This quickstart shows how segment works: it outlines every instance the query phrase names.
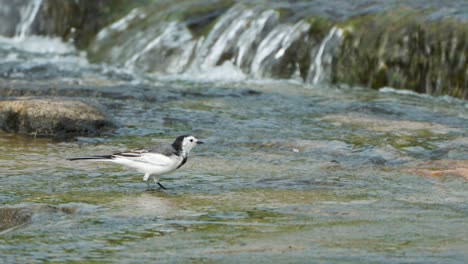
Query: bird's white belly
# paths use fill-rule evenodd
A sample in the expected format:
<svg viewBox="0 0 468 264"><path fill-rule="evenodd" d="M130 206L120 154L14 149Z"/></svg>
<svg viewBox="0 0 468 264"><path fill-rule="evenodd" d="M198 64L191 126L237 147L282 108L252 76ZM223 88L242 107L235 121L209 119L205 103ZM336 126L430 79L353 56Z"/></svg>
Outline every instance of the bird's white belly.
<svg viewBox="0 0 468 264"><path fill-rule="evenodd" d="M124 158L117 157L117 158L111 160L112 162L126 166L134 168L143 173L148 174L160 175L169 173L177 169L181 159L179 157L171 158L169 162L165 163L158 162L159 164L152 163L150 159L142 161L143 160L135 160Z"/></svg>

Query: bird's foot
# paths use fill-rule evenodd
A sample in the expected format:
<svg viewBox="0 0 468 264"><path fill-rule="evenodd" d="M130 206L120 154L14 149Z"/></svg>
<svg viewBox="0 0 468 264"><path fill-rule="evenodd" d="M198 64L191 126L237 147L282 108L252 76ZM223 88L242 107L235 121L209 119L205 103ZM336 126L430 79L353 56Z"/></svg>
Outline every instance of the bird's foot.
<svg viewBox="0 0 468 264"><path fill-rule="evenodd" d="M164 187L161 183L157 182L157 183L162 189L166 190L168 189Z"/></svg>

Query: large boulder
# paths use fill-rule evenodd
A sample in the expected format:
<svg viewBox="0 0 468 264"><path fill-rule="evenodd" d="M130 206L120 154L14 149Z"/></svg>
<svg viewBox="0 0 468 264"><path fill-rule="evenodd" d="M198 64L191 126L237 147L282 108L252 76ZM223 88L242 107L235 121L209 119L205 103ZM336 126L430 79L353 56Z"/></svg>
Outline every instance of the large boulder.
<svg viewBox="0 0 468 264"><path fill-rule="evenodd" d="M75 136L95 136L109 131L115 126L99 107L77 100L61 99L40 99L22 98L13 100L4 100L0 101L0 129L8 132L38 136L65 138Z"/></svg>

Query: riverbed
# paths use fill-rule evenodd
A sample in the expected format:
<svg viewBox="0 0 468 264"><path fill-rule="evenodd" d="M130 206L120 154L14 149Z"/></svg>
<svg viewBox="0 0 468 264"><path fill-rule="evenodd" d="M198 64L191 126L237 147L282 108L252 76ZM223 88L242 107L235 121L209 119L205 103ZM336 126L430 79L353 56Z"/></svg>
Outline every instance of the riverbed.
<svg viewBox="0 0 468 264"><path fill-rule="evenodd" d="M200 82L163 78L144 84L156 97L126 98L100 96L94 99L106 107L120 128L108 137L82 138L65 142L1 133L0 200L4 206L32 210L31 218L20 225L2 231L0 249L2 259L8 262L54 261L189 262L264 262L267 258L279 262L300 262L319 261L324 263L349 262L363 263L380 262L461 263L466 259L468 200L466 178L456 173L446 173L436 177L420 175L422 168L433 171L466 166L468 139L465 134L468 128L466 102L452 98L402 94L395 90L374 91L357 87L306 87L301 84L283 81ZM171 142L178 134L194 134L207 144L195 148L187 164L179 170L161 179L168 191L148 191L140 173L109 164L67 161L66 158L106 153ZM139 85L127 84L136 90Z"/></svg>

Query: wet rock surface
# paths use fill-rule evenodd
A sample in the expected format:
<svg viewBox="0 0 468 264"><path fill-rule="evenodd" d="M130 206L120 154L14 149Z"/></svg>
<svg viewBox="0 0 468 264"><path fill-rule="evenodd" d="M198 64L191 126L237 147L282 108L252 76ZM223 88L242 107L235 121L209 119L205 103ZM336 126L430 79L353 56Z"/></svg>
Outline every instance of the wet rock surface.
<svg viewBox="0 0 468 264"><path fill-rule="evenodd" d="M64 138L73 136L94 135L98 135L109 131L114 125L102 110L97 107L82 101L66 99L47 99L21 98L20 99L6 100L0 101L0 127L3 131L28 135Z"/></svg>

